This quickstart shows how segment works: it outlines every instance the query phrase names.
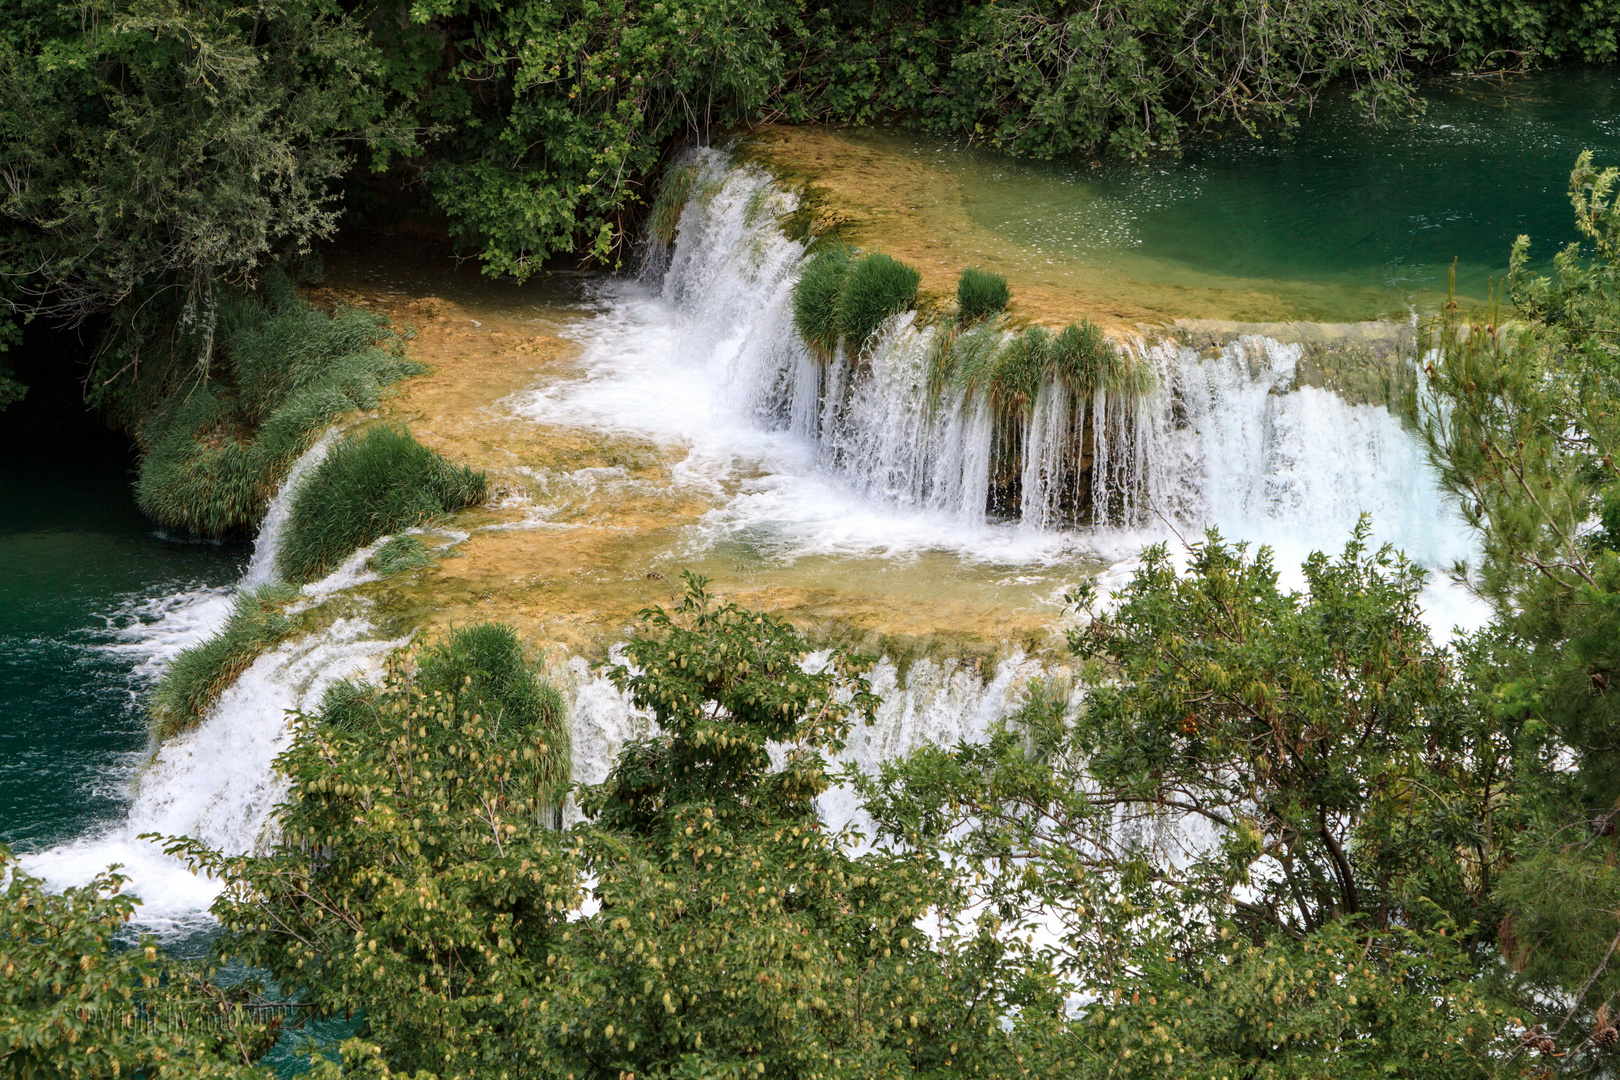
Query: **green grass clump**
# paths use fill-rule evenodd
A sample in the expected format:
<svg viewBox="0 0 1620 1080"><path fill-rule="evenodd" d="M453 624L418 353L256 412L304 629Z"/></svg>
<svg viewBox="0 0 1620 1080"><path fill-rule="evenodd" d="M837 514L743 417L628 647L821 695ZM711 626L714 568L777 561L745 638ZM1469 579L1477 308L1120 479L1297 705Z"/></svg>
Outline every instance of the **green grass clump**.
<svg viewBox="0 0 1620 1080"><path fill-rule="evenodd" d="M371 569L384 576L388 576L405 571L431 565L433 558L419 537L412 534L402 534L393 537L374 553L368 562Z"/></svg>
<svg viewBox="0 0 1620 1080"><path fill-rule="evenodd" d="M402 430L376 425L361 435L351 435L336 444L294 497L285 538L277 560L282 578L294 582L310 581L327 573L353 551L389 533L396 533L481 501L488 490L486 473L453 465Z"/></svg>
<svg viewBox="0 0 1620 1080"><path fill-rule="evenodd" d="M947 386L954 386L970 396L984 396L998 415L1027 416L1043 386L1049 381L1061 382L1077 401L1090 400L1100 389L1132 396L1148 393L1153 386L1152 371L1116 348L1096 325L1084 320L1055 334L1043 327L1031 327L1009 337L986 322L953 336L942 335L931 365L930 384L938 395Z"/></svg>
<svg viewBox="0 0 1620 1080"><path fill-rule="evenodd" d="M837 327L847 355L856 356L886 320L915 307L921 275L915 268L881 253L869 253L852 263L839 295L836 315Z"/></svg>
<svg viewBox="0 0 1620 1080"><path fill-rule="evenodd" d="M216 635L182 651L169 666L152 692L148 707L159 737L165 740L197 724L221 694L257 657L287 636L291 627L281 607L297 593L283 586L268 586L238 595L230 618Z"/></svg>
<svg viewBox="0 0 1620 1080"><path fill-rule="evenodd" d="M674 242L682 213L692 194L698 175L698 169L691 165L678 165L666 170L649 214L649 230L659 243L668 248Z"/></svg>
<svg viewBox="0 0 1620 1080"><path fill-rule="evenodd" d="M409 694L438 701L454 697L456 710L480 717L497 746L533 748L535 754L518 758L534 787L535 797L544 805L556 805L566 790L571 775L571 737L564 701L555 686L535 673L514 630L506 624L486 623L455 629L420 655L408 686ZM405 682L380 689L343 680L328 688L319 715L322 723L350 734L363 735L377 727L378 709L406 694ZM434 727L426 738L441 733Z"/></svg>
<svg viewBox="0 0 1620 1080"><path fill-rule="evenodd" d="M137 427L137 439L144 451L135 488L139 508L159 524L210 537L253 530L291 465L335 419L351 411L375 407L389 384L425 369L403 358L398 340L381 316L348 308L329 315L304 301L282 277L271 275L263 296L236 297L222 304L218 347L223 356L209 381L182 386L144 414Z"/></svg>
<svg viewBox="0 0 1620 1080"><path fill-rule="evenodd" d="M1011 300L1011 293L1004 275L967 266L962 272L957 286L958 320L963 325L973 323L1003 311Z"/></svg>
<svg viewBox="0 0 1620 1080"><path fill-rule="evenodd" d="M823 245L806 263L794 288L793 307L795 328L814 353L823 360L830 360L836 351L839 338L838 313L839 299L854 259L852 251L844 244L833 242Z"/></svg>

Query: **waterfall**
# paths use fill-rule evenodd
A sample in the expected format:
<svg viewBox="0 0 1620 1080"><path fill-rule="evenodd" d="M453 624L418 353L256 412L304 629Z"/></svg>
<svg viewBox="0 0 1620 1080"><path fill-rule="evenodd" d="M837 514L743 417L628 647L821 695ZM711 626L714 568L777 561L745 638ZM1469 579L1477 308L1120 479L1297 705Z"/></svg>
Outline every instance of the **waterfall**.
<svg viewBox="0 0 1620 1080"><path fill-rule="evenodd" d="M890 321L861 355L819 360L803 345L792 326L792 287L804 251L776 222L796 204L766 173L705 149L690 158L703 175L682 215L674 247L639 281L610 284L599 298L599 314L573 333L582 345L586 377L546 387L516 402L520 416L628 433L687 449L677 475L724 498L706 526L755 538L787 554L952 548L970 557L1017 562L1086 547L1111 559L1173 531L1191 539L1211 525L1229 536L1299 552L1339 549L1362 511L1372 514L1375 534L1432 567L1469 555L1473 542L1440 491L1410 427L1384 405L1353 403L1332 391L1299 384L1300 346L1254 336L1202 351L1165 339L1122 344L1155 378L1151 391L1131 394L1101 386L1087 399L1051 382L1015 420L992 415L983 398L929 386L934 331L907 314Z"/></svg>
<svg viewBox="0 0 1620 1080"><path fill-rule="evenodd" d="M239 585L245 589L257 588L275 581L278 576L276 563L294 498L303 480L322 463L341 429L332 426L296 460L268 505L255 542L252 557Z"/></svg>
<svg viewBox="0 0 1620 1080"><path fill-rule="evenodd" d="M272 825L274 808L285 792L285 780L274 771L273 760L291 744L288 711L317 709L327 687L335 680L380 671L382 658L408 640L375 640L364 618L344 618L309 636L282 645L261 655L221 696L198 726L162 744L142 774L125 818L92 835L21 858L21 868L59 888L83 884L115 862L131 880L125 888L144 901L136 916L144 928L166 936L181 935L212 924L206 911L221 889L221 883L192 875L182 863L163 854L159 845L138 838L143 833L193 836L228 854L257 850ZM216 632L228 617L238 588L192 591L143 601L129 609L130 621L110 648L134 661L133 682L148 688L179 652ZM287 511L297 487L326 454L334 434L329 432L296 462L271 504L239 589L271 582Z"/></svg>

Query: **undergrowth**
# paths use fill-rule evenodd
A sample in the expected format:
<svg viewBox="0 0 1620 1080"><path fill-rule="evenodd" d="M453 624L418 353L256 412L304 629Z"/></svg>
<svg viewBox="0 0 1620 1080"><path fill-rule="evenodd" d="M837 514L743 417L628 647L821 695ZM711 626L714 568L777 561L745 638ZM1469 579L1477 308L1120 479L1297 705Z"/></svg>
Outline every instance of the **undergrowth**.
<svg viewBox="0 0 1620 1080"><path fill-rule="evenodd" d="M283 543L278 555L278 569L285 580L308 582L329 572L350 553L384 535L396 533L482 501L487 490L487 474L452 464L401 429L379 424L358 435L351 434L336 444L295 495Z"/></svg>
<svg viewBox="0 0 1620 1080"><path fill-rule="evenodd" d="M284 639L291 628L282 606L297 593L288 587L274 585L238 594L228 622L215 635L182 651L175 657L152 692L148 705L159 739L167 739L199 723L220 695L258 656Z"/></svg>
<svg viewBox="0 0 1620 1080"><path fill-rule="evenodd" d="M262 295L234 296L221 302L217 335L219 353L206 373L199 373L178 342L147 362L152 381L162 381L164 372L150 372L153 363L185 369L180 377L170 371L166 392L133 409L131 420L143 454L134 491L141 510L161 525L211 537L253 530L290 467L328 425L347 412L375 407L388 384L425 369L403 357L400 340L382 316L354 309L323 313L303 299L283 275L270 275Z"/></svg>

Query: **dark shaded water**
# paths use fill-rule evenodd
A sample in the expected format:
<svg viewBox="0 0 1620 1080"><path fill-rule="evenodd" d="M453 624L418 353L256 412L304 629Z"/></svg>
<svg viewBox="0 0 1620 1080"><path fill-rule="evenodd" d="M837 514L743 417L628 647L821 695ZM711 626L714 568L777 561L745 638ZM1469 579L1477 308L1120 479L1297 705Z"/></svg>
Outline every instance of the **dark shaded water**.
<svg viewBox="0 0 1620 1080"><path fill-rule="evenodd" d="M143 602L175 592L227 584L239 575L244 549L165 538L138 511L130 490L134 458L120 436L71 422L61 440L35 441L38 417L0 414L0 424L10 427L0 438L0 703L0 840L23 852L65 841L121 813L137 768L151 750L150 730L139 699L142 681L133 673L148 653L117 631L140 621Z"/></svg>

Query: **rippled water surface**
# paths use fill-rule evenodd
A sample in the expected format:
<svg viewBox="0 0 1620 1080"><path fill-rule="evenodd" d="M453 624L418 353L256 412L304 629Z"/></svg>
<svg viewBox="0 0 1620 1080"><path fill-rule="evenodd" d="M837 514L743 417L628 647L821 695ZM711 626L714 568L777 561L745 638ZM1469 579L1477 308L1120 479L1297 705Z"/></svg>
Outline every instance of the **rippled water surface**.
<svg viewBox="0 0 1620 1080"><path fill-rule="evenodd" d="M1290 299L1297 317L1337 322L1400 313L1445 291L1448 266L1456 259L1460 293L1483 299L1491 277L1501 279L1514 237L1527 233L1541 259L1576 237L1566 191L1569 172L1580 150L1592 148L1599 163L1620 164L1620 81L1613 68L1559 69L1513 80L1450 79L1425 84L1422 116L1374 126L1345 96L1328 96L1293 132L1255 137L1240 131L1191 140L1182 154L1139 164L1020 162L942 141L878 134L861 136L908 152L959 177L973 222L1051 262L1109 266L1136 279L1167 286L1249 288Z"/></svg>
<svg viewBox="0 0 1620 1080"><path fill-rule="evenodd" d="M223 585L240 573L241 549L166 539L137 510L130 489L132 458L115 440L92 440L88 444L57 446L0 445L0 703L0 839L19 850L33 850L64 841L121 812L139 766L151 750L149 726L138 699L145 681L137 670L150 658L130 648L120 630L155 616L150 602L176 593Z"/></svg>

